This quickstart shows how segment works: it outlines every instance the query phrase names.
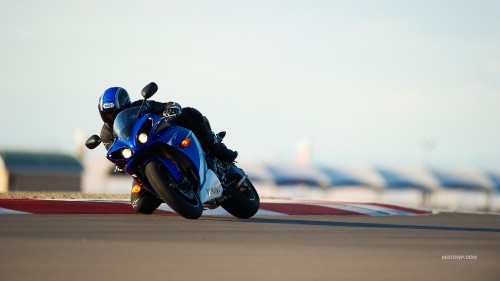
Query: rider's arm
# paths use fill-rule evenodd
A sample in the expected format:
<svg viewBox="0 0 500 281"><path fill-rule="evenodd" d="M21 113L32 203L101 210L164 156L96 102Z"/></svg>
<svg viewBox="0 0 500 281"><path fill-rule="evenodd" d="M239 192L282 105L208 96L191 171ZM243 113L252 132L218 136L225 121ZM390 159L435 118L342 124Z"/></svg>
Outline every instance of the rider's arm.
<svg viewBox="0 0 500 281"><path fill-rule="evenodd" d="M148 111L157 115L162 115L165 110L166 106L166 103L159 102L155 101L149 101L149 107Z"/></svg>
<svg viewBox="0 0 500 281"><path fill-rule="evenodd" d="M107 151L110 148L114 141L114 138L112 130L108 125L104 124L101 130L100 137L102 142L106 149Z"/></svg>
<svg viewBox="0 0 500 281"><path fill-rule="evenodd" d="M168 103L165 103L152 100L147 100L145 104L143 105L143 100L139 100L134 102L131 104L131 107L138 107L142 105L142 106L146 108L146 112L151 113L158 115L162 116L164 112Z"/></svg>

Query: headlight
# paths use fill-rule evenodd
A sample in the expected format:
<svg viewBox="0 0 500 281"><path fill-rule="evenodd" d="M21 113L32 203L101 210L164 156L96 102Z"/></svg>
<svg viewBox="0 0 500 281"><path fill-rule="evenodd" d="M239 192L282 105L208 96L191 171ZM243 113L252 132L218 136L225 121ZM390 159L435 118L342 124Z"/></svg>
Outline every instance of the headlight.
<svg viewBox="0 0 500 281"><path fill-rule="evenodd" d="M130 158L132 155L132 150L128 148L123 148L121 152L123 157L126 159Z"/></svg>
<svg viewBox="0 0 500 281"><path fill-rule="evenodd" d="M143 144L147 142L148 141L148 137L147 134L143 133L139 134L138 138L139 142Z"/></svg>

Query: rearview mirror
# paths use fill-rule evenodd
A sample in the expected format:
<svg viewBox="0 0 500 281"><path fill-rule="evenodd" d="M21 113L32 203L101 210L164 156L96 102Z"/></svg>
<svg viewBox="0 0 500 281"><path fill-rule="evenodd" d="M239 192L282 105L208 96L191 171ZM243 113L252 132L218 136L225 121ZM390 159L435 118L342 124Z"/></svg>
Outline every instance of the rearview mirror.
<svg viewBox="0 0 500 281"><path fill-rule="evenodd" d="M101 141L100 137L96 135L92 135L86 142L85 144L88 149L93 149L100 145Z"/></svg>
<svg viewBox="0 0 500 281"><path fill-rule="evenodd" d="M145 99L149 99L151 97L157 92L158 88L157 84L153 82L151 82L143 88L141 93L142 95Z"/></svg>

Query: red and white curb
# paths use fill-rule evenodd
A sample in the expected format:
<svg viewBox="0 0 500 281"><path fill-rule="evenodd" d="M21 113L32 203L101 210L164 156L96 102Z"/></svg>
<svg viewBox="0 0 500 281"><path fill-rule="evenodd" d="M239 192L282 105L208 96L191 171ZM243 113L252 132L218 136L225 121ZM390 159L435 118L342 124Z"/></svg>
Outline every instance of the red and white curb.
<svg viewBox="0 0 500 281"><path fill-rule="evenodd" d="M295 199L293 200L262 200L256 216L290 216L313 215L343 215L366 216L377 216L400 215L406 216L413 215L427 215L433 213L428 210L409 208L390 204L372 203L355 203L320 201L311 201ZM135 213L128 200L95 200L73 199L64 200L46 199L0 199L0 215L3 214L133 214ZM218 208L211 210L205 210L202 216L231 216L222 208ZM164 214L175 215L175 212L165 204L161 204L154 214Z"/></svg>

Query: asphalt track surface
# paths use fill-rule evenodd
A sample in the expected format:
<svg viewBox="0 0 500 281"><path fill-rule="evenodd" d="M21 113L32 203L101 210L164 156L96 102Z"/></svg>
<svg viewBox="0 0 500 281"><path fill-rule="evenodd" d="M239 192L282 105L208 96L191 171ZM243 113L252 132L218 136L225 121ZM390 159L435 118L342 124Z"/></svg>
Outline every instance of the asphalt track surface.
<svg viewBox="0 0 500 281"><path fill-rule="evenodd" d="M197 220L188 220L176 215L160 214L146 215L124 214L20 215L0 215L0 280L236 280L484 280L500 280L500 215L442 213L432 215L404 216L262 216L244 220L225 216L204 216Z"/></svg>

